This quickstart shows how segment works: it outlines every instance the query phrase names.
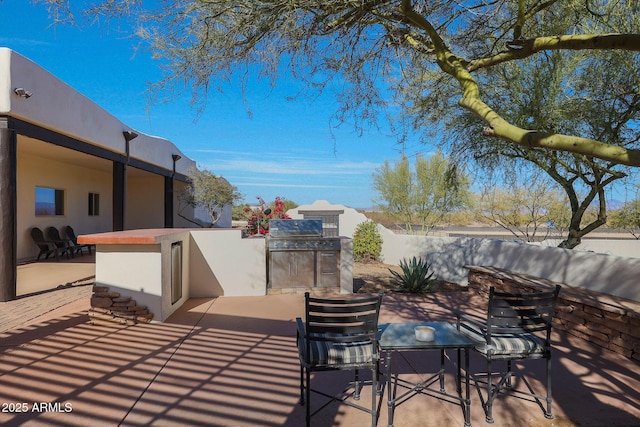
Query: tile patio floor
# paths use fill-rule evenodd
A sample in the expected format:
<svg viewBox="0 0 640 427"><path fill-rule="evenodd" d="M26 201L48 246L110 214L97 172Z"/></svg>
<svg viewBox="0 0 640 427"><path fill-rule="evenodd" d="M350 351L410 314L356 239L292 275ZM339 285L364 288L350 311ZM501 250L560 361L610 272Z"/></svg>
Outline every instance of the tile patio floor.
<svg viewBox="0 0 640 427"><path fill-rule="evenodd" d="M304 426L304 409L297 404L299 372L295 340L295 317L302 315L303 295L277 295L261 297L226 297L190 300L166 322L126 327L88 324L89 286L79 286L32 296L0 305L3 319L17 317L29 306L49 307L48 312L0 329L0 426ZM494 408L495 426L640 426L640 364L564 333L555 335L553 420L546 420L537 404L510 397L500 398ZM473 295L464 293L435 294L424 297L386 295L380 322L426 320L453 320L451 309L466 309L482 303ZM424 396L417 396L396 408L395 426L463 426L461 407ZM344 405L333 404L314 418L314 426L368 426L369 416ZM430 372L440 359L437 352L406 353L406 362L395 365L409 375L412 365L418 372ZM472 426L487 426L476 391L472 389ZM531 376L535 388L543 374L542 363L533 361L521 365ZM317 375L317 383L334 388L344 373L326 373ZM471 372L477 371L482 365L482 358L471 353ZM387 408L383 402L378 426L386 425ZM28 412L16 412L15 403L26 403ZM448 376L446 386L454 391L453 376ZM364 388L362 402L368 402L370 389ZM54 403L44 408L39 407L40 401Z"/></svg>

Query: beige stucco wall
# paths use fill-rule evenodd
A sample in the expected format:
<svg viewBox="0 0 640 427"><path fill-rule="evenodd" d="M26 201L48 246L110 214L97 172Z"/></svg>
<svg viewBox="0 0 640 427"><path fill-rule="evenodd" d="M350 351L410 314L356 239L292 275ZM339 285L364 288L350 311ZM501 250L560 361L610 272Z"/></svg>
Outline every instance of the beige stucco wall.
<svg viewBox="0 0 640 427"><path fill-rule="evenodd" d="M138 305L145 306L154 314L154 321L164 321L190 297L189 291L190 287L190 239L188 230L158 237L157 244L98 244L96 249L96 284L109 287L111 291L119 292L122 296L131 296ZM181 279L182 297L173 304L171 300L171 244L182 241L182 274Z"/></svg>
<svg viewBox="0 0 640 427"><path fill-rule="evenodd" d="M12 82L11 73L6 73L0 72L0 112L8 112L11 108L11 96L12 92L11 84ZM0 48L0 70L10 70L11 62L11 58L13 53L10 49L4 48Z"/></svg>
<svg viewBox="0 0 640 427"><path fill-rule="evenodd" d="M637 282L640 275L640 259L578 250L570 250L524 243L489 239L465 238L445 238L409 235L396 235L390 232L384 234L383 253L384 261L390 264L397 264L404 258L410 258L414 256L426 257L439 278L466 284L467 274L464 265L492 266L540 277L574 286L640 301L640 287Z"/></svg>
<svg viewBox="0 0 640 427"><path fill-rule="evenodd" d="M195 229L163 230L137 230L101 235L84 236L97 244L96 265L96 284L109 287L111 291L119 292L123 296L130 296L140 305L145 306L154 314L154 321L164 321L182 304L189 298L202 298L222 296L262 296L267 294L266 259L266 242L264 238L243 238L240 229ZM171 303L171 245L175 242L182 242L182 297L176 303ZM341 293L353 293L351 238L342 239L340 286ZM150 237L156 243L135 243L147 242Z"/></svg>
<svg viewBox="0 0 640 427"><path fill-rule="evenodd" d="M112 181L111 174L85 168L80 165L63 163L41 157L34 154L22 151L18 147L17 162L18 175L17 180L18 206L17 225L18 234L17 245L17 256L18 260L34 257L38 254L38 250L31 238L30 233L31 227L40 227L43 231L50 226L60 228L66 225L72 226L77 234L92 232L110 231L112 224ZM60 216L35 216L35 190L36 186L65 190L65 214ZM88 192L100 193L100 216L88 216Z"/></svg>
<svg viewBox="0 0 640 427"><path fill-rule="evenodd" d="M640 287L637 282L640 275L640 240L586 240L577 249L569 250L548 246L550 242L539 244L476 238L455 238L397 234L378 224L383 243L381 258L383 262L396 265L402 260L415 256L428 258L438 278L466 284L467 276L465 265L484 265L512 270L571 285L640 301ZM339 235L352 237L357 225L367 220L366 216L353 209L321 200L309 205L300 206L287 212L292 218L302 218L298 210L345 210L339 219Z"/></svg>
<svg viewBox="0 0 640 427"><path fill-rule="evenodd" d="M123 295L130 296L136 301L138 305L146 306L155 317L162 317L162 262L161 245L97 245L96 256L96 285L109 287L110 291L119 292Z"/></svg>
<svg viewBox="0 0 640 427"><path fill-rule="evenodd" d="M121 131L130 130L129 127L88 98L32 61L7 48L0 47L0 70L9 70L9 73L0 72L0 114L7 114L92 144L119 153L125 153L125 141ZM195 162L187 157L176 145L166 139L137 132L139 136L130 143L130 156L149 162L170 171L173 167L172 153L183 157L176 164L176 171L189 176L189 170L196 166ZM13 93L14 87L21 87L33 93L30 99L20 98Z"/></svg>
<svg viewBox="0 0 640 427"><path fill-rule="evenodd" d="M137 238L135 230L123 232L131 241L127 243L113 243L118 237L104 238L109 244L99 243L101 235L97 235L96 266L96 284L109 287L111 291L119 292L123 296L130 296L140 305L145 306L154 314L154 321L164 321L189 298L225 296L253 296L266 295L266 262L264 238L243 238L240 229L197 229L165 230L142 230ZM174 303L171 302L171 245L176 242L182 242L182 297ZM154 243L134 243L149 238L150 233L155 234ZM118 233L108 233L107 236L118 235Z"/></svg>
<svg viewBox="0 0 640 427"><path fill-rule="evenodd" d="M299 213L299 211L344 211L344 213L339 216L339 228L338 232L340 236L353 237L357 227L361 223L366 221L367 217L363 214L352 208L337 204L332 204L325 200L317 200L312 203L313 204L301 205L286 212L292 219L302 219L304 215Z"/></svg>
<svg viewBox="0 0 640 427"><path fill-rule="evenodd" d="M340 263L340 293L349 294L353 294L353 246L351 238L343 237L341 240Z"/></svg>
<svg viewBox="0 0 640 427"><path fill-rule="evenodd" d="M190 260L190 293L192 297L229 296L254 296L266 294L266 251L264 238L242 238L240 229L204 229L191 231Z"/></svg>
<svg viewBox="0 0 640 427"><path fill-rule="evenodd" d="M164 177L144 172L144 176L132 176L127 179L127 202L126 206L127 210L126 215L125 229L164 228Z"/></svg>
<svg viewBox="0 0 640 427"><path fill-rule="evenodd" d="M71 225L80 234L110 231L113 223L112 215L113 185L111 161L103 160L105 164L101 170L85 167L80 159L84 155L74 152L75 163L64 163L51 157L51 153L64 149L59 147L38 155L39 149L21 152L21 146L26 138L18 134L18 216L17 221L18 245L17 260L24 260L35 256L37 252L29 234L30 227L41 227ZM0 47L0 115L7 115L36 125L124 156L126 145L122 132L131 128L42 67L8 48ZM128 174L128 196L125 228L164 227L164 178L160 175L144 172L142 177ZM182 158L175 163L175 172L188 176L196 166L195 161L187 157L175 144L163 138L144 134L133 129L139 135L130 142L130 158L154 165L170 172L174 166L172 155L179 154ZM34 210L35 185L65 190L65 216L36 218ZM100 193L100 217L87 217L87 202L88 192ZM28 99L17 96L13 90L19 87L33 93ZM193 227L175 214L174 227ZM177 193L174 193L174 210L178 210ZM178 188L185 183L176 182L174 186ZM48 140L40 143L53 147Z"/></svg>
<svg viewBox="0 0 640 427"><path fill-rule="evenodd" d="M587 239L583 239L581 244L576 248L581 251L588 251L618 256L634 258L640 259L640 240L632 239L615 239L603 239L589 238ZM544 246L557 247L561 242L561 240L555 240L549 239L537 244Z"/></svg>

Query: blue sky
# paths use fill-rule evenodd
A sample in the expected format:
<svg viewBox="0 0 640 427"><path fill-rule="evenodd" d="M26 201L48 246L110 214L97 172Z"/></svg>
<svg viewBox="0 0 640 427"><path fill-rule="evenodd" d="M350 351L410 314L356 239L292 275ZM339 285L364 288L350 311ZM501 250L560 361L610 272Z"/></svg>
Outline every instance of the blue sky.
<svg viewBox="0 0 640 427"><path fill-rule="evenodd" d="M222 175L240 190L248 203L255 203L257 195L268 201L280 196L302 205L321 199L358 208L371 207L374 197L371 174L385 161L399 159L399 147L394 136L383 130L373 130L360 136L348 124L332 130L330 120L337 107L332 94L326 93L314 100L303 98L293 102L286 99L298 93L300 86L297 82L281 81L273 88L266 82L254 82L247 90L244 104L239 88L223 84L223 92L215 90L210 92L205 111L199 117L189 103L191 94L187 92L168 103L148 104L145 95L147 83L160 80L159 62L151 60L147 52L136 48L137 40L126 37L126 28L119 32L117 23L77 27L53 25L44 6L35 6L26 0L5 0L0 3L0 46L8 47L38 64L105 109L127 125L141 132L169 139L201 167ZM408 153L427 152L429 147L409 141L407 148Z"/></svg>

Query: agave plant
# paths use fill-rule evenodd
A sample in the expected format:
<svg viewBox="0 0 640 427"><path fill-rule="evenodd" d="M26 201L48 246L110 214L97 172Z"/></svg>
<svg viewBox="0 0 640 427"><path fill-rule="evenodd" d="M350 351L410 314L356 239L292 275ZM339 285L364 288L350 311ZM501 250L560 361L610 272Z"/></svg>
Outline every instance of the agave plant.
<svg viewBox="0 0 640 427"><path fill-rule="evenodd" d="M398 286L396 290L397 292L421 294L430 292L432 285L438 280L434 277L434 273L430 271L431 265L421 258L414 257L409 262L405 259L400 261L400 265L402 273L389 269L393 276L392 283Z"/></svg>

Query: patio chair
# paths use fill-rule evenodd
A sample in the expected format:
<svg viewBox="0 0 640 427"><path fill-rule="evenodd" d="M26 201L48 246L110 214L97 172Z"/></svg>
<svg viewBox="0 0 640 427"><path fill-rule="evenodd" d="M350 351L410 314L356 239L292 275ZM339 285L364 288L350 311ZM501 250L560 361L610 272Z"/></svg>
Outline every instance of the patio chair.
<svg viewBox="0 0 640 427"><path fill-rule="evenodd" d="M306 406L306 425L310 426L311 417L335 400L371 414L373 427L377 424L377 415L376 397L378 393L379 359L379 351L377 343L377 327L382 295L339 299L330 299L314 298L307 292L305 296L305 321L297 317L297 343L300 361L300 404ZM311 388L311 372L345 370L355 371L355 378L339 395L331 395L323 391ZM372 398L371 409L348 400L352 395L354 400L359 400L363 382L359 377L359 369L371 369ZM330 399L323 405L311 412L311 391Z"/></svg>
<svg viewBox="0 0 640 427"><path fill-rule="evenodd" d="M487 371L474 375L474 382L486 385L486 402L481 393L480 398L488 423L494 423L492 414L493 402L502 390L506 390L515 395L536 402L544 412L546 419L553 419L551 389L551 339L552 320L558 295L561 287L557 285L554 290L541 292L519 293L497 292L493 286L490 287L486 321L479 321L475 318L462 314L457 315L457 328L478 343L474 348L487 360ZM546 395L536 394L524 375L520 375L529 392L512 388L512 379L515 375L512 369L512 361L525 359L546 359ZM506 361L506 372L492 373L493 361ZM486 381L478 381L478 377L486 377ZM498 375L497 382L493 376Z"/></svg>
<svg viewBox="0 0 640 427"><path fill-rule="evenodd" d="M63 227L63 232L67 239L71 241L72 245L72 249L77 253L83 255L82 250L86 248L90 256L92 253L92 245L88 244L80 244L78 243L76 234L71 226L68 225Z"/></svg>
<svg viewBox="0 0 640 427"><path fill-rule="evenodd" d="M60 234L57 228L51 226L46 229L46 234L49 240L55 244L59 248L62 253L67 253L67 258L69 255L73 258L74 256L72 248L72 242L68 239L63 239Z"/></svg>
<svg viewBox="0 0 640 427"><path fill-rule="evenodd" d="M31 229L31 236L34 242L37 246L39 248L39 252L36 260L39 261L40 257L44 255L44 259L47 260L52 253L57 262L59 259L59 254L68 252L66 248L60 248L52 242L46 239L42 230L36 226Z"/></svg>

